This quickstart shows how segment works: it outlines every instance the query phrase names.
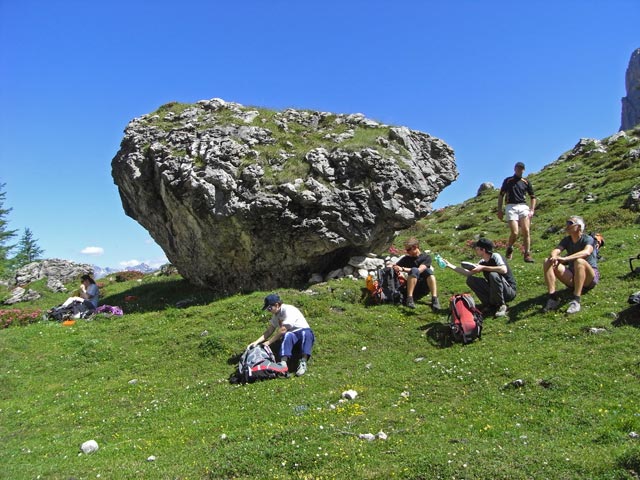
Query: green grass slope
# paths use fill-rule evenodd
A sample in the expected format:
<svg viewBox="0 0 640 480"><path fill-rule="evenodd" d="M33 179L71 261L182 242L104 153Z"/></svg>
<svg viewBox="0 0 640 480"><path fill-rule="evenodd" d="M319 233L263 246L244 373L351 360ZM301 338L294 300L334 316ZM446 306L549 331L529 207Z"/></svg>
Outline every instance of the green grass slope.
<svg viewBox="0 0 640 480"><path fill-rule="evenodd" d="M362 299L363 282L345 279L311 287L308 291L280 290L285 301L301 307L318 337L307 376L240 386L228 383L238 354L263 331L268 318L261 309L264 292L221 298L210 292L194 289L178 277L145 277L140 281L116 282L103 279L103 303L123 306L125 316L81 321L70 327L44 321L0 330L0 478L13 479L351 479L403 478L408 479L632 479L640 470L640 410L639 317L626 302L630 293L640 289L639 276L631 274L628 259L640 253L638 214L621 208L640 175L640 165L627 152L640 148L638 133L611 143L607 151L562 158L530 177L540 202L532 225L534 264L525 264L518 254L511 263L520 288L508 318L486 320L482 339L466 347L446 341L447 312L432 313L423 300L415 311L389 305L370 307ZM561 237L567 215L582 214L589 230L602 231L606 240L601 263L602 284L583 297L583 311L574 315L541 312L545 294L541 261ZM473 259L469 242L482 234L504 245L508 228L495 217L496 191L435 212L397 240L416 234L426 247L453 261ZM450 270L437 270L441 300L466 289L463 278ZM65 294L51 294L21 309L47 308L64 300ZM81 454L78 446L93 438L101 448L91 455ZM359 392L354 400L341 402L341 393L349 388ZM388 438L366 441L360 434L384 432ZM187 308L174 307L179 300L190 300Z"/></svg>

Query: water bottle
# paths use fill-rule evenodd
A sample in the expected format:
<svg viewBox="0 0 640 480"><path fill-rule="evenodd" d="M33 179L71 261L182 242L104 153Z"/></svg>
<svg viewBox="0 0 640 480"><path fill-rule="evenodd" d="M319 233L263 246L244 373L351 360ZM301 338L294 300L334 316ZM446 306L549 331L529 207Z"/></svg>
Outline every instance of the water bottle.
<svg viewBox="0 0 640 480"><path fill-rule="evenodd" d="M436 253L434 257L435 260L439 267L444 268L446 268L446 264L447 265L443 258L439 255L441 254Z"/></svg>

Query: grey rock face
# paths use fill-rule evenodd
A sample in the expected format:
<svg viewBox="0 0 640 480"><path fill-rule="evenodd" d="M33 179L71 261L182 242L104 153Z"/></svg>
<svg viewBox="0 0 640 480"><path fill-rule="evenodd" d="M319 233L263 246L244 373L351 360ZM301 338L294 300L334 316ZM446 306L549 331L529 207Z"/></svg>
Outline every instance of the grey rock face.
<svg viewBox="0 0 640 480"><path fill-rule="evenodd" d="M49 259L30 263L26 265L17 271L15 275L15 285L25 285L43 278L48 278L48 288L54 291L64 291L63 284L79 278L82 274L93 274L93 266L86 264L81 264L59 259Z"/></svg>
<svg viewBox="0 0 640 480"><path fill-rule="evenodd" d="M626 96L622 98L622 102L621 125L620 130L629 130L640 123L640 47L632 53L626 73L625 80L626 92Z"/></svg>
<svg viewBox="0 0 640 480"><path fill-rule="evenodd" d="M288 109L278 113L214 99L201 101L194 105L171 104L129 122L120 149L112 161L112 173L126 213L146 228L181 274L193 283L226 293L304 285L313 273L327 273L345 265L350 257L385 248L399 229L408 228L431 211L431 203L441 190L457 178L453 152L447 144L429 135L402 127L388 127L358 114L346 115Z"/></svg>

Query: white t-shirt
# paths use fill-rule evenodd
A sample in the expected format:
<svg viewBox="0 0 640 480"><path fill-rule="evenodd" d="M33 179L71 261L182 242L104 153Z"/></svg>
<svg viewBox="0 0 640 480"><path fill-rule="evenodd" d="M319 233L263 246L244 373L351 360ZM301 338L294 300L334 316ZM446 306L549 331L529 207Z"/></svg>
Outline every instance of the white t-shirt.
<svg viewBox="0 0 640 480"><path fill-rule="evenodd" d="M278 313L273 315L270 321L272 326L275 328L279 328L281 323L287 330L292 332L306 328L311 328L300 310L294 306L285 304L282 304Z"/></svg>

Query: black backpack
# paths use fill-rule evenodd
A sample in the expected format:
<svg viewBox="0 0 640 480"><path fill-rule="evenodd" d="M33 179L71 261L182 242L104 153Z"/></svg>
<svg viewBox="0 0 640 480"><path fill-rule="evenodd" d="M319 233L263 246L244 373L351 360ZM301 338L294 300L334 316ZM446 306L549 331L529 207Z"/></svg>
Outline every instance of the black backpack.
<svg viewBox="0 0 640 480"><path fill-rule="evenodd" d="M270 347L261 344L254 347L248 347L244 352L240 358L235 376L232 382L249 383L259 380L271 379L286 376L288 372L288 368L280 365L275 361L275 357Z"/></svg>
<svg viewBox="0 0 640 480"><path fill-rule="evenodd" d="M449 320L451 333L454 341L461 342L465 345L472 342L476 338L480 339L482 330L483 320L482 314L475 304L473 297L467 293L453 295L450 299L450 313Z"/></svg>
<svg viewBox="0 0 640 480"><path fill-rule="evenodd" d="M75 301L67 306L63 306L61 305L54 307L47 312L48 319L61 322L62 321L73 318L80 318L84 319L89 317L94 313L93 309L89 308L85 302Z"/></svg>
<svg viewBox="0 0 640 480"><path fill-rule="evenodd" d="M375 304L388 303L393 303L395 304L402 303L403 296L401 292L402 280L392 267L385 267L377 270L377 281L374 283L375 287L371 293L371 296Z"/></svg>

